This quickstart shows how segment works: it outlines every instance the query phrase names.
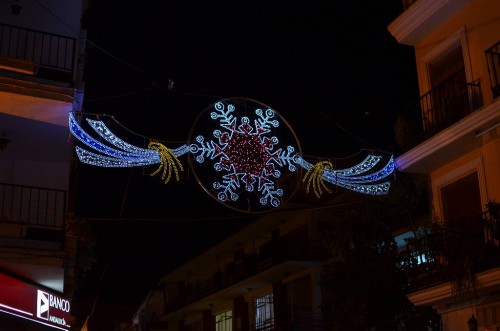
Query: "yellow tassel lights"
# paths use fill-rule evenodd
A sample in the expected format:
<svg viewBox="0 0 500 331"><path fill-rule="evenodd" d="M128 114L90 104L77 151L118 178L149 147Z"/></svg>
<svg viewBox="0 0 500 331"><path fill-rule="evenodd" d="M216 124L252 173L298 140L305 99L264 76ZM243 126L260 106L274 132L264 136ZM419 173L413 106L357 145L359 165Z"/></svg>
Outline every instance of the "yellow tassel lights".
<svg viewBox="0 0 500 331"><path fill-rule="evenodd" d="M156 151L160 154L161 161L160 165L156 171L151 174L151 176L155 176L162 170L162 181L163 179L166 185L170 180L173 173L178 182L180 178L179 172L179 168L181 172L185 170L184 169L181 163L175 154L168 148L162 144L157 142L151 142L148 144L148 148Z"/></svg>
<svg viewBox="0 0 500 331"><path fill-rule="evenodd" d="M312 168L308 170L306 174L304 175L303 182L307 182L306 189L306 193L309 193L311 186L316 196L320 198L324 190L329 193L331 193L331 191L325 184L322 177L325 170L332 170L333 166L331 162L327 161L322 161L315 164Z"/></svg>

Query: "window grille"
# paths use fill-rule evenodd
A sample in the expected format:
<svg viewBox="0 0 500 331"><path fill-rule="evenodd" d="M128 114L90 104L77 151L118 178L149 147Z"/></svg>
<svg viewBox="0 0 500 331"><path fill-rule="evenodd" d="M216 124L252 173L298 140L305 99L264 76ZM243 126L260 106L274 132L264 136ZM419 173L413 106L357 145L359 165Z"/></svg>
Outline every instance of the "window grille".
<svg viewBox="0 0 500 331"><path fill-rule="evenodd" d="M274 326L274 315L273 298L273 294L269 294L259 297L254 298L255 311L255 330L263 331L266 330L272 330Z"/></svg>
<svg viewBox="0 0 500 331"><path fill-rule="evenodd" d="M216 315L215 317L215 321L216 331L232 331L232 310L227 310L229 311L222 312Z"/></svg>

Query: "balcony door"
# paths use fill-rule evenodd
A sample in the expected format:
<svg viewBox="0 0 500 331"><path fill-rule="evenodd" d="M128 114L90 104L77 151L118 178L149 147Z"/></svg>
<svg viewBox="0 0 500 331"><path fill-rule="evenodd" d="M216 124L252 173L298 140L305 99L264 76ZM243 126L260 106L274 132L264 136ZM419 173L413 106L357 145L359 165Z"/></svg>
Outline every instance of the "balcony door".
<svg viewBox="0 0 500 331"><path fill-rule="evenodd" d="M477 171L470 174L452 183L441 188L441 197L443 217L445 223L455 222L467 219L477 219L482 212L482 208L480 190Z"/></svg>
<svg viewBox="0 0 500 331"><path fill-rule="evenodd" d="M429 76L431 85L431 89L435 88L444 83L448 81L455 81L465 83L466 81L466 75L463 55L463 51L461 45L457 45L455 48L450 50L449 53L445 54L441 57L429 63Z"/></svg>
<svg viewBox="0 0 500 331"><path fill-rule="evenodd" d="M467 34L465 28L460 28L417 59L419 74L419 85L423 92L420 98L424 131L428 138L445 129L478 108L481 104L479 83L474 81L468 47Z"/></svg>
<svg viewBox="0 0 500 331"><path fill-rule="evenodd" d="M430 91L425 95L423 100L428 106L426 111L427 127L433 131L440 131L469 112L469 102L466 73L462 46L459 44L441 56L428 63L428 70L430 86Z"/></svg>

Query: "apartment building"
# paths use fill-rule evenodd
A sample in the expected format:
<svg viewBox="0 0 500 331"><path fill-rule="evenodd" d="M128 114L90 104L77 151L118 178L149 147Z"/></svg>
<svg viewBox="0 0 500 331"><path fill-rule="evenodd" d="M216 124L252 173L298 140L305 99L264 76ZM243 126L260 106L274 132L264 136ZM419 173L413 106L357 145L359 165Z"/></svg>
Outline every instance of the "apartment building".
<svg viewBox="0 0 500 331"><path fill-rule="evenodd" d="M328 227L330 222L322 212L308 210L300 211L287 211L270 213L258 218L247 226L161 278L156 289L151 290L135 314L130 330L271 330L275 329L288 330L322 330L323 320L321 314L321 290L320 281L323 264L331 260L332 256L325 249L321 241L320 233Z"/></svg>
<svg viewBox="0 0 500 331"><path fill-rule="evenodd" d="M404 1L405 9L389 26L388 30L400 44L411 46L415 51L418 84L421 97L400 117L397 126L398 138L403 150L396 160L398 171L428 175L432 198L432 216L434 224L444 229L444 236L435 232L408 242L413 261L407 264L410 286L408 297L417 306L434 307L441 316L441 330L498 330L500 326L500 276L498 242L498 204L500 195L500 2L493 0L418 0ZM439 239L431 246L431 235ZM434 250L440 244L442 249Z"/></svg>
<svg viewBox="0 0 500 331"><path fill-rule="evenodd" d="M73 321L71 317L71 297L75 282L75 239L66 234L74 203L72 184L72 142L69 138L68 119L69 112L80 110L83 97L83 72L85 44L85 34L81 27L81 19L86 6L86 1L9 1L0 3L0 324L2 330L69 330Z"/></svg>

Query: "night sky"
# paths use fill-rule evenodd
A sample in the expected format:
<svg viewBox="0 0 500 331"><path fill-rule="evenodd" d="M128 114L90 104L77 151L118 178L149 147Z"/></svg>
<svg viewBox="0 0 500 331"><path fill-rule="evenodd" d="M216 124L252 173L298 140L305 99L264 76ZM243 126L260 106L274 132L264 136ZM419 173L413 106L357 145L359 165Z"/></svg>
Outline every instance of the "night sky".
<svg viewBox="0 0 500 331"><path fill-rule="evenodd" d="M287 120L300 142L304 154L332 159L345 158L365 149L397 153L393 132L395 114L418 97L413 49L397 43L386 28L402 10L402 0L376 1L251 1L147 1L94 0L82 23L88 31L84 113L113 115L100 117L120 132L120 137L127 141L158 139L175 146L186 142L199 114L220 98L243 97L254 99L271 107ZM88 218L97 237L97 262L77 292L78 314L83 315L95 306L91 319L95 327L119 320L130 320L134 310L156 284L162 273L175 267L194 254L251 221L255 215L237 212L215 201L199 186L192 173L186 171L179 182L165 184L157 177L148 176L155 168L104 169L78 164L77 214ZM110 317L112 310L117 317Z"/></svg>

